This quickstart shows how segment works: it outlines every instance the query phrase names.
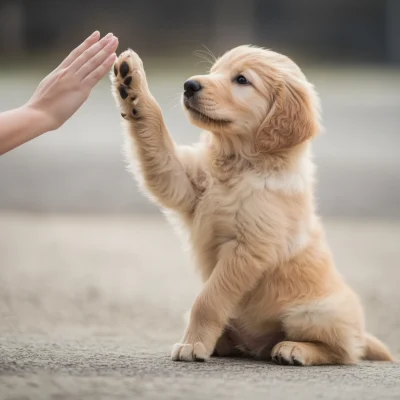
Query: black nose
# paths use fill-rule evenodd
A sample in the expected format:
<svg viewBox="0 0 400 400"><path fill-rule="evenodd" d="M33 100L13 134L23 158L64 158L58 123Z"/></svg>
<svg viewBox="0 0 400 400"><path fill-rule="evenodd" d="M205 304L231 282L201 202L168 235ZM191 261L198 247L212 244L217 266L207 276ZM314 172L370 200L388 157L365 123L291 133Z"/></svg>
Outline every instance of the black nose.
<svg viewBox="0 0 400 400"><path fill-rule="evenodd" d="M196 92L200 91L202 87L200 83L198 81L194 80L187 80L184 84L184 95L187 97L192 97L195 93Z"/></svg>

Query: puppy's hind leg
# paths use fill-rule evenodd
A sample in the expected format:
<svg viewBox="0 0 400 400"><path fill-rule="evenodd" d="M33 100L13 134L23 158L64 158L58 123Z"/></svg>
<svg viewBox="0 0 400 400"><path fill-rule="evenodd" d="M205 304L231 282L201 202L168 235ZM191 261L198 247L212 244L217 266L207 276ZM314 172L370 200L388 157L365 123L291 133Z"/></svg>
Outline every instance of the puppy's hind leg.
<svg viewBox="0 0 400 400"><path fill-rule="evenodd" d="M272 351L272 360L277 363L287 365L313 365L336 364L353 364L361 359L364 349L364 335L363 330L364 324L362 311L355 294L348 295L341 293L323 299L296 306L288 310L283 319L283 328L285 332L286 340L277 344Z"/></svg>

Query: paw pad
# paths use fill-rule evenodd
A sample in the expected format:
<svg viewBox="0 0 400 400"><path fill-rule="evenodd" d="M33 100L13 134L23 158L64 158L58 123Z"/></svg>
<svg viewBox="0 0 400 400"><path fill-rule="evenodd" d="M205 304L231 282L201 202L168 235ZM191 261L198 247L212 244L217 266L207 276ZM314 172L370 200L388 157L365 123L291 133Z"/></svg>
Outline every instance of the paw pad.
<svg viewBox="0 0 400 400"><path fill-rule="evenodd" d="M127 76L127 75L129 71L129 66L127 62L125 61L123 61L120 66L120 70L119 71L123 79L124 78Z"/></svg>
<svg viewBox="0 0 400 400"><path fill-rule="evenodd" d="M125 87L124 86L120 86L119 89L118 88L121 98L125 100L128 96L128 94Z"/></svg>
<svg viewBox="0 0 400 400"><path fill-rule="evenodd" d="M125 119L130 121L134 120L138 120L142 117L139 103L139 99L141 92L141 86L142 82L145 77L143 69L143 65L139 57L131 50L127 50L120 55L113 68L113 76L111 78L114 88L114 94L119 104L121 111L121 116Z"/></svg>

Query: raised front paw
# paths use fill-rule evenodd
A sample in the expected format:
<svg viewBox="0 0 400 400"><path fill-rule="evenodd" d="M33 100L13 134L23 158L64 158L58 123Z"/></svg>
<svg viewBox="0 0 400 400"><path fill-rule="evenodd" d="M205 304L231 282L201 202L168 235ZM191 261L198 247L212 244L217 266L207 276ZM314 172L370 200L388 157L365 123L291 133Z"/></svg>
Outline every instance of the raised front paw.
<svg viewBox="0 0 400 400"><path fill-rule="evenodd" d="M198 342L193 344L184 344L178 343L173 346L171 353L171 359L174 361L204 361L208 360L210 356L210 352L207 351L203 343Z"/></svg>
<svg viewBox="0 0 400 400"><path fill-rule="evenodd" d="M113 71L111 74L111 80L113 84L113 93L120 107L122 117L128 120L138 119L140 116L140 105L139 105L143 91L147 86L143 64L139 56L132 50L128 49L119 56L114 66Z"/></svg>

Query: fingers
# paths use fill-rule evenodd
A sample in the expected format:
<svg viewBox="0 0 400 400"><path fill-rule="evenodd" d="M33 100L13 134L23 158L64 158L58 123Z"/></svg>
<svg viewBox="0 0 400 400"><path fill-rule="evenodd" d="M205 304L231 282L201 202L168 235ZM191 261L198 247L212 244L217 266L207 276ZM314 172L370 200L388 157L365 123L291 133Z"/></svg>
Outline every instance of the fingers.
<svg viewBox="0 0 400 400"><path fill-rule="evenodd" d="M90 36L82 43L69 54L66 59L62 62L58 68L66 68L70 65L86 50L91 47L94 43L98 42L100 35L99 31L96 31Z"/></svg>
<svg viewBox="0 0 400 400"><path fill-rule="evenodd" d="M109 42L113 40L114 37L112 33L109 33L99 41L87 49L72 63L68 69L70 73L75 74L84 65L90 60L106 46Z"/></svg>
<svg viewBox="0 0 400 400"><path fill-rule="evenodd" d="M94 71L105 62L108 57L115 52L118 46L118 40L116 37L112 37L105 47L99 51L90 59L77 71L76 75L80 81L84 80L88 75Z"/></svg>
<svg viewBox="0 0 400 400"><path fill-rule="evenodd" d="M90 90L98 83L100 79L104 77L109 71L114 63L116 62L117 58L116 54L114 53L113 53L109 55L108 56L105 61L101 64L94 70L88 75L86 77L83 81L82 83L83 85L87 84L90 86Z"/></svg>

